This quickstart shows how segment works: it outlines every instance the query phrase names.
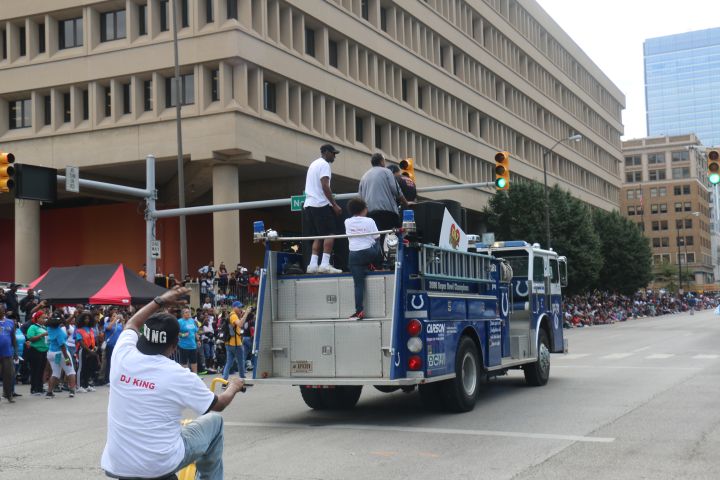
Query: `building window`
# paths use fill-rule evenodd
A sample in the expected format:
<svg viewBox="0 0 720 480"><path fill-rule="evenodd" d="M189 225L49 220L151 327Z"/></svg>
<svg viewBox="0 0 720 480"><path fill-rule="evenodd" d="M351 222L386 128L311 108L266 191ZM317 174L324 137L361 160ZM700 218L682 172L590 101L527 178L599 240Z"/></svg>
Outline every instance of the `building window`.
<svg viewBox="0 0 720 480"><path fill-rule="evenodd" d="M672 168L672 177L673 179L677 179L690 178L690 168L688 167L675 167L677 168Z"/></svg>
<svg viewBox="0 0 720 480"><path fill-rule="evenodd" d="M238 19L238 9L237 0L227 0L227 18L230 19Z"/></svg>
<svg viewBox="0 0 720 480"><path fill-rule="evenodd" d="M408 82L406 78L402 78L401 82L402 100L407 102L408 98Z"/></svg>
<svg viewBox="0 0 720 480"><path fill-rule="evenodd" d="M660 230L668 230L668 221L666 220L662 220L660 223Z"/></svg>
<svg viewBox="0 0 720 480"><path fill-rule="evenodd" d="M104 96L103 94L104 102L104 116L106 117L110 117L111 115L111 109L112 101L111 88L110 86L106 86L105 88L104 86Z"/></svg>
<svg viewBox="0 0 720 480"><path fill-rule="evenodd" d="M667 195L667 187L659 187L658 190L658 196L659 196L663 197Z"/></svg>
<svg viewBox="0 0 720 480"><path fill-rule="evenodd" d="M658 212L658 204L652 204L651 207L651 214L657 214Z"/></svg>
<svg viewBox="0 0 720 480"><path fill-rule="evenodd" d="M627 190L626 195L627 200L632 200L635 198L634 195L634 190Z"/></svg>
<svg viewBox="0 0 720 480"><path fill-rule="evenodd" d="M685 245L689 246L693 246L694 244L694 237L692 236L686 236L685 239Z"/></svg>
<svg viewBox="0 0 720 480"><path fill-rule="evenodd" d="M31 99L28 98L9 102L9 128L12 129L28 128L32 126L31 116L32 110L32 106Z"/></svg>
<svg viewBox="0 0 720 480"><path fill-rule="evenodd" d="M143 107L144 111L151 111L153 107L152 106L152 80L143 80Z"/></svg>
<svg viewBox="0 0 720 480"><path fill-rule="evenodd" d="M653 221L651 222L652 230L655 231L659 231L659 222L657 221Z"/></svg>
<svg viewBox="0 0 720 480"><path fill-rule="evenodd" d="M43 95L43 117L44 123L42 124L46 126L51 124L52 120L51 101L51 95Z"/></svg>
<svg viewBox="0 0 720 480"><path fill-rule="evenodd" d="M59 50L83 46L83 30L82 17L81 17L58 22L59 34Z"/></svg>
<svg viewBox="0 0 720 480"><path fill-rule="evenodd" d="M664 247L669 247L669 237L661 237L661 246Z"/></svg>
<svg viewBox="0 0 720 480"><path fill-rule="evenodd" d="M159 0L160 26L160 32L168 31L169 29L168 21L169 17L169 0Z"/></svg>
<svg viewBox="0 0 720 480"><path fill-rule="evenodd" d="M42 24L38 24L38 53L43 53L46 51L45 32L45 25L41 23Z"/></svg>
<svg viewBox="0 0 720 480"><path fill-rule="evenodd" d="M382 126L376 124L375 127L375 148L380 149L382 149Z"/></svg>
<svg viewBox="0 0 720 480"><path fill-rule="evenodd" d="M68 124L71 120L71 94L68 92L63 93L63 122Z"/></svg>
<svg viewBox="0 0 720 480"><path fill-rule="evenodd" d="M627 208L627 212L628 216L634 216L636 212L635 207L636 206L628 206Z"/></svg>
<svg viewBox="0 0 720 480"><path fill-rule="evenodd" d="M683 194L685 195L689 195L690 193L690 185L683 185L682 190L683 188Z"/></svg>
<svg viewBox="0 0 720 480"><path fill-rule="evenodd" d="M214 69L210 71L211 85L211 102L219 101L219 69Z"/></svg>
<svg viewBox="0 0 720 480"><path fill-rule="evenodd" d="M674 209L676 213L678 212L682 212L683 208L682 202L675 202L674 205Z"/></svg>
<svg viewBox="0 0 720 480"><path fill-rule="evenodd" d="M277 109L276 100L276 85L272 82L265 80L263 86L263 108L267 111L275 113Z"/></svg>
<svg viewBox="0 0 720 480"><path fill-rule="evenodd" d="M212 23L214 20L213 1L215 0L205 0L205 9L206 23Z"/></svg>
<svg viewBox="0 0 720 480"><path fill-rule="evenodd" d="M645 226L643 222L638 223L637 225L640 230L640 231L644 232L645 230Z"/></svg>
<svg viewBox="0 0 720 480"><path fill-rule="evenodd" d="M638 171L634 172L627 172L626 175L626 183L637 183L642 181L642 173L641 171Z"/></svg>
<svg viewBox="0 0 720 480"><path fill-rule="evenodd" d="M138 6L138 16L139 36L147 35L147 4L143 4Z"/></svg>
<svg viewBox="0 0 720 480"><path fill-rule="evenodd" d="M180 1L181 17L181 28L185 28L189 27L189 11L188 0L182 0Z"/></svg>
<svg viewBox="0 0 720 480"><path fill-rule="evenodd" d="M691 212L692 210L692 203L690 202L684 202L684 211L687 212Z"/></svg>
<svg viewBox="0 0 720 480"><path fill-rule="evenodd" d="M1 57L0 58L3 60L7 59L7 49L6 34L5 30L0 29L0 46L1 44L0 53Z"/></svg>
<svg viewBox="0 0 720 480"><path fill-rule="evenodd" d="M194 75L191 73L180 76L180 105L187 105L194 104ZM166 80L166 106L167 108L175 106L175 92L176 94L175 85L175 77L168 77Z"/></svg>
<svg viewBox="0 0 720 480"><path fill-rule="evenodd" d="M652 241L652 246L655 248L659 248L660 246L660 238L653 238Z"/></svg>
<svg viewBox="0 0 720 480"><path fill-rule="evenodd" d="M355 126L355 139L357 142L364 143L364 119L359 117L356 117Z"/></svg>
<svg viewBox="0 0 720 480"><path fill-rule="evenodd" d="M82 93L82 116L83 120L88 120L89 118L89 94L88 90L83 90Z"/></svg>
<svg viewBox="0 0 720 480"><path fill-rule="evenodd" d="M653 154L648 154L648 164L650 165L661 164L665 164L665 154L663 153L651 153Z"/></svg>
<svg viewBox="0 0 720 480"><path fill-rule="evenodd" d="M694 253L688 253L687 256L685 264L686 263L694 263L695 261L695 257Z"/></svg>
<svg viewBox="0 0 720 480"><path fill-rule="evenodd" d="M329 39L328 42L329 64L334 67L338 69L338 45L336 41Z"/></svg>
<svg viewBox="0 0 720 480"><path fill-rule="evenodd" d="M638 154L633 156L626 156L625 159L625 165L628 166L637 166L641 165L641 158Z"/></svg>
<svg viewBox="0 0 720 480"><path fill-rule="evenodd" d="M653 198L658 196L658 189L656 188L651 188L650 191L650 197Z"/></svg>
<svg viewBox="0 0 720 480"><path fill-rule="evenodd" d="M380 12L380 25L382 30L386 32L387 32L387 9L383 7L381 7Z"/></svg>
<svg viewBox="0 0 720 480"><path fill-rule="evenodd" d="M671 153L671 161L674 162L678 162L685 161L689 160L689 152L685 150L686 151L675 151Z"/></svg>
<svg viewBox="0 0 720 480"><path fill-rule="evenodd" d="M26 54L26 29L24 26L19 28L19 51L20 49L19 55L21 56L25 56Z"/></svg>
<svg viewBox="0 0 720 480"><path fill-rule="evenodd" d="M422 88L420 84L418 84L417 89L417 99L418 107L419 109L423 109L423 101Z"/></svg>
<svg viewBox="0 0 720 480"><path fill-rule="evenodd" d="M305 30L305 54L315 57L315 32L313 29L306 27Z"/></svg>
<svg viewBox="0 0 720 480"><path fill-rule="evenodd" d="M666 214L667 212L667 204L665 203L661 204L659 204L659 210L661 214Z"/></svg>
<svg viewBox="0 0 720 480"><path fill-rule="evenodd" d="M648 171L649 177L649 181L653 181L664 180L666 179L666 171L663 169L659 170L650 170Z"/></svg>
<svg viewBox="0 0 720 480"><path fill-rule="evenodd" d="M368 0L361 0L361 14L363 19L368 20L369 20L369 9Z"/></svg>
<svg viewBox="0 0 720 480"><path fill-rule="evenodd" d="M105 12L100 14L100 32L101 42L106 42L126 38L126 13L124 9L112 12Z"/></svg>
<svg viewBox="0 0 720 480"><path fill-rule="evenodd" d="M129 82L122 85L123 114L131 114L131 85Z"/></svg>

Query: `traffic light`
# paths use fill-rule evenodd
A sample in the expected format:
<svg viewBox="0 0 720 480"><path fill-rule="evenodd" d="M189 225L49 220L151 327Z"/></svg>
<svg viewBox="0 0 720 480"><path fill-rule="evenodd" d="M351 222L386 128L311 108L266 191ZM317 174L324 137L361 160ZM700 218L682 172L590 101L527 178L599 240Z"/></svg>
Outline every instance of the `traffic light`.
<svg viewBox="0 0 720 480"><path fill-rule="evenodd" d="M509 190L510 176L509 165L510 153L505 151L496 153L495 158L496 165L495 168L495 186L497 190Z"/></svg>
<svg viewBox="0 0 720 480"><path fill-rule="evenodd" d="M12 164L14 163L15 159L14 155L11 153L0 152L0 192L5 193L9 192L15 187L15 168Z"/></svg>
<svg viewBox="0 0 720 480"><path fill-rule="evenodd" d="M720 183L720 149L713 148L707 150L708 168L708 179L710 183L714 185Z"/></svg>
<svg viewBox="0 0 720 480"><path fill-rule="evenodd" d="M399 166L403 175L407 176L413 180L413 182L415 181L414 166L414 160L411 158L407 158L400 161Z"/></svg>

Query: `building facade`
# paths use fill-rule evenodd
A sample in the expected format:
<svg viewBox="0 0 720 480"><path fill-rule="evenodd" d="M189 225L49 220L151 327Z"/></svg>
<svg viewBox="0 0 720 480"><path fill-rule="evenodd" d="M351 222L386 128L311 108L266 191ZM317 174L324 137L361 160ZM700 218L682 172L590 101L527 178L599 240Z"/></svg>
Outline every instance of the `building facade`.
<svg viewBox="0 0 720 480"><path fill-rule="evenodd" d="M303 192L305 170L326 141L343 151L333 166L333 191L354 192L373 152L381 150L392 163L412 156L419 186L494 180L494 155L499 149L511 152L512 181L542 181L543 152L560 140L579 132L581 142L561 142L548 157L548 179L594 207L611 210L619 205L623 94L533 0L434 0L403 2L380 0L177 0L186 201L191 205L286 197ZM176 154L171 1L162 0L55 0L4 1L0 13L0 148L15 153L17 161L62 169L68 165L80 166L81 176L142 186L146 153L158 157L159 207L177 204ZM0 198L0 215L8 228L14 228L15 276L24 281L52 263L99 261L98 256L77 256L77 247L63 255L45 246L43 232L68 220L88 236L97 232L78 212L92 209L94 219L110 204L126 199L83 192L79 195L62 194L56 205L42 206ZM189 271L211 259L230 265L260 263L261 253L252 248L250 223L260 215L286 230L299 230L299 217L286 208L257 212L227 212L189 218ZM132 253L111 236L102 237L114 254L137 266L143 262L136 252L144 240L137 204L127 203L124 218ZM480 211L494 191L462 190L451 195L468 209L471 228L477 225ZM167 220L158 226L165 248L159 269L178 272L173 222ZM27 241L27 237L41 237L40 244ZM447 198L440 192L427 198Z"/></svg>
<svg viewBox="0 0 720 480"><path fill-rule="evenodd" d="M648 136L679 135L694 132L705 146L720 146L720 63L720 28L703 30L648 39L644 43L645 86Z"/></svg>
<svg viewBox="0 0 720 480"><path fill-rule="evenodd" d="M652 248L652 259L655 276L654 286L663 287L671 285L679 287L679 268L681 268L684 290L714 290L714 268L717 261L713 262L712 220L710 186L707 177L707 161L703 151L695 148L701 145L697 136L691 135L652 137L623 141L624 165L624 179L620 210L622 214L639 226L649 240Z"/></svg>

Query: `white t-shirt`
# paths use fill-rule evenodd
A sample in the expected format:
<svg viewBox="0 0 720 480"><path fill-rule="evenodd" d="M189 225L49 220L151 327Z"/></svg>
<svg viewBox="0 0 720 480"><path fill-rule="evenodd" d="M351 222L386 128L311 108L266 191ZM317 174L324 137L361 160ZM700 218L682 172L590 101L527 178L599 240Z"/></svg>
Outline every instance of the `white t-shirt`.
<svg viewBox="0 0 720 480"><path fill-rule="evenodd" d="M346 234L355 234L366 233L371 234L378 231L375 221L368 217L358 216L354 216L345 220L345 224ZM379 234L365 236L353 237L348 238L350 251L357 251L366 249L372 247L375 243L375 239L379 238Z"/></svg>
<svg viewBox="0 0 720 480"><path fill-rule="evenodd" d="M331 180L331 172L330 163L321 157L312 162L307 171L305 189L306 198L304 204L304 208L311 207L322 207L330 204L322 188L321 178L326 177Z"/></svg>
<svg viewBox="0 0 720 480"><path fill-rule="evenodd" d="M138 351L136 345L139 335L133 330L125 329L118 338L112 357L110 377L110 391L108 409L108 426L107 441L102 455L101 466L103 470L122 477L156 477L171 473L180 463L186 454L181 436L181 416L184 409L188 408L200 414L205 413L213 403L214 395L197 375L174 361L162 355L145 355Z"/></svg>

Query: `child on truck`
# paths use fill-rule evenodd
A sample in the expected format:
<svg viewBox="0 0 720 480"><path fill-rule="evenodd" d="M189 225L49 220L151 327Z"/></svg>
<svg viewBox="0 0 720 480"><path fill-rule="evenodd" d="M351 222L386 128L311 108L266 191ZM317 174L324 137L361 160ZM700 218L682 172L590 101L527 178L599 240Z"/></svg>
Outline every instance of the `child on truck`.
<svg viewBox="0 0 720 480"><path fill-rule="evenodd" d="M361 198L357 197L349 200L347 208L352 217L345 220L346 234L368 234L363 236L349 237L349 266L353 277L355 302L355 312L349 320L362 320L365 316L363 303L364 297L365 280L367 273L368 265L377 264L382 261L382 254L380 244L376 241L379 237L377 226L374 220L367 217L368 211L367 205Z"/></svg>

